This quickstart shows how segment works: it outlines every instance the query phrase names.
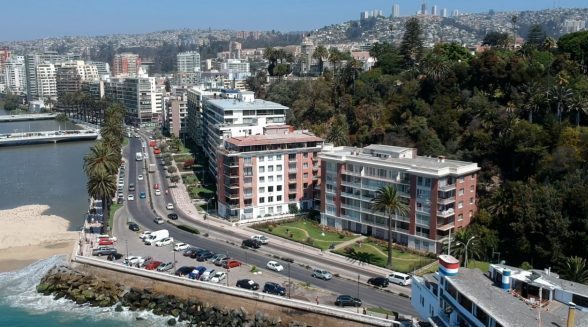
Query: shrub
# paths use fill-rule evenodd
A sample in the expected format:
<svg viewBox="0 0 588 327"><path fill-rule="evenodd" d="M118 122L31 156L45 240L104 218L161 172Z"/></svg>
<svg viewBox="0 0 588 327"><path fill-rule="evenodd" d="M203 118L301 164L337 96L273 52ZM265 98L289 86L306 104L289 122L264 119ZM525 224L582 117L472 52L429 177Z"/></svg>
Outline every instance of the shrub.
<svg viewBox="0 0 588 327"><path fill-rule="evenodd" d="M200 231L196 228L186 225L177 225L178 228L183 230L197 235L200 234Z"/></svg>
<svg viewBox="0 0 588 327"><path fill-rule="evenodd" d="M345 247L343 251L345 252L343 253L350 254L355 252L355 251L353 247L348 246L346 247Z"/></svg>
<svg viewBox="0 0 588 327"><path fill-rule="evenodd" d="M307 237L305 241L305 243L310 244L308 245L313 245L314 243L314 239L310 237Z"/></svg>
<svg viewBox="0 0 588 327"><path fill-rule="evenodd" d="M254 265L253 265L250 270L251 273L253 273L257 271L257 267Z"/></svg>
<svg viewBox="0 0 588 327"><path fill-rule="evenodd" d="M282 257L281 260L291 263L292 263L295 261L291 258L285 257Z"/></svg>
<svg viewBox="0 0 588 327"><path fill-rule="evenodd" d="M289 232L291 233L288 233L288 237L291 238L293 238L294 234L293 236L293 233Z"/></svg>
<svg viewBox="0 0 588 327"><path fill-rule="evenodd" d="M338 234L339 239L344 239L345 238L345 234L341 233Z"/></svg>
<svg viewBox="0 0 588 327"><path fill-rule="evenodd" d="M270 233L271 232L273 231L273 227L272 226L268 226L267 229Z"/></svg>

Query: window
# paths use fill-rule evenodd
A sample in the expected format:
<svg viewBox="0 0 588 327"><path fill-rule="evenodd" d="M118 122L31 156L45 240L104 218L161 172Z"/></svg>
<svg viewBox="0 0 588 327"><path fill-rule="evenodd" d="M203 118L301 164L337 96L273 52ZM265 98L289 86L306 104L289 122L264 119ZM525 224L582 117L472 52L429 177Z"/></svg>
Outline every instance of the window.
<svg viewBox="0 0 588 327"><path fill-rule="evenodd" d="M475 185L474 187L474 185L470 185L470 192L474 192Z"/></svg>
<svg viewBox="0 0 588 327"><path fill-rule="evenodd" d="M259 216L263 217L265 214L265 210L264 208L260 208L259 211L258 217Z"/></svg>
<svg viewBox="0 0 588 327"><path fill-rule="evenodd" d="M277 177L277 182L282 182L283 180L283 179L282 175L277 175L276 179Z"/></svg>
<svg viewBox="0 0 588 327"><path fill-rule="evenodd" d="M305 168L305 169L309 167L308 163L303 163L303 168Z"/></svg>
<svg viewBox="0 0 588 327"><path fill-rule="evenodd" d="M459 179L459 183L463 183L465 178L462 176L460 177L459 177L458 181Z"/></svg>
<svg viewBox="0 0 588 327"><path fill-rule="evenodd" d="M472 196L469 201L470 204L473 204L474 203L474 199Z"/></svg>
<svg viewBox="0 0 588 327"><path fill-rule="evenodd" d="M261 176L263 177L259 177L259 183L264 183L265 181L265 177Z"/></svg>
<svg viewBox="0 0 588 327"><path fill-rule="evenodd" d="M276 197L276 201L278 201L278 202L282 201L282 196L280 195Z"/></svg>
<svg viewBox="0 0 588 327"><path fill-rule="evenodd" d="M303 158L308 158L308 153L303 153Z"/></svg>
<svg viewBox="0 0 588 327"><path fill-rule="evenodd" d="M468 216L470 218L472 218L473 215L473 211L470 210Z"/></svg>
<svg viewBox="0 0 588 327"><path fill-rule="evenodd" d="M268 207L268 214L271 214L269 215L273 214L274 208L272 207Z"/></svg>
<svg viewBox="0 0 588 327"><path fill-rule="evenodd" d="M268 176L268 182L273 182L274 179L273 176Z"/></svg>
<svg viewBox="0 0 588 327"><path fill-rule="evenodd" d="M265 187L259 187L259 193L264 193L265 191Z"/></svg>
<svg viewBox="0 0 588 327"><path fill-rule="evenodd" d="M264 156L260 156L259 158L258 156L258 161L260 162L264 162Z"/></svg>
<svg viewBox="0 0 588 327"><path fill-rule="evenodd" d="M274 170L274 166L268 166L268 172L273 172Z"/></svg>
<svg viewBox="0 0 588 327"><path fill-rule="evenodd" d="M458 207L459 209L463 208L463 201L459 201L458 203Z"/></svg>
<svg viewBox="0 0 588 327"><path fill-rule="evenodd" d="M244 158L244 164L247 165L251 165L252 163L252 159L251 157L248 157Z"/></svg>
<svg viewBox="0 0 588 327"><path fill-rule="evenodd" d="M309 177L308 173L304 173L303 176L304 179L308 179L308 175Z"/></svg>
<svg viewBox="0 0 588 327"><path fill-rule="evenodd" d="M282 165L276 165L276 171L282 171Z"/></svg>
<svg viewBox="0 0 588 327"><path fill-rule="evenodd" d="M463 214L459 214L458 217L458 221L462 221L463 219Z"/></svg>
<svg viewBox="0 0 588 327"><path fill-rule="evenodd" d="M282 191L282 185L278 185L276 188L277 191Z"/></svg>
<svg viewBox="0 0 588 327"><path fill-rule="evenodd" d="M252 167L245 167L243 171L244 172L244 176L251 176L253 175L252 171Z"/></svg>
<svg viewBox="0 0 588 327"><path fill-rule="evenodd" d="M265 167L264 166L260 166L259 169L259 173L264 173L265 171Z"/></svg>
<svg viewBox="0 0 588 327"><path fill-rule="evenodd" d="M280 154L276 155L276 160L282 160L282 156L283 155Z"/></svg>
<svg viewBox="0 0 588 327"><path fill-rule="evenodd" d="M464 189L462 188L460 189L459 190L458 195L462 196L463 194L464 196Z"/></svg>
<svg viewBox="0 0 588 327"><path fill-rule="evenodd" d="M268 159L268 161L273 161L274 157L275 156L271 155L267 157Z"/></svg>
<svg viewBox="0 0 588 327"><path fill-rule="evenodd" d="M264 197L260 197L259 199L259 203L264 203L265 202L265 198Z"/></svg>
<svg viewBox="0 0 588 327"><path fill-rule="evenodd" d="M268 192L273 192L274 188L273 186L268 186Z"/></svg>
<svg viewBox="0 0 588 327"><path fill-rule="evenodd" d="M273 196L269 196L268 199L268 203L274 202L273 201Z"/></svg>
<svg viewBox="0 0 588 327"><path fill-rule="evenodd" d="M471 176L470 174L470 179L473 180L477 177L475 176L477 175L473 174Z"/></svg>

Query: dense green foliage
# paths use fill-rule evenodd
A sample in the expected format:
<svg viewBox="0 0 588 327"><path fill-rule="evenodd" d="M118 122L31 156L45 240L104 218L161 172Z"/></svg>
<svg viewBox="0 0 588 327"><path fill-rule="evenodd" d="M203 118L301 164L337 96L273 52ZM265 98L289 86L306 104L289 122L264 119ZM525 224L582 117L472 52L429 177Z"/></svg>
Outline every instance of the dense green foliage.
<svg viewBox="0 0 588 327"><path fill-rule="evenodd" d="M588 32L575 33L559 40L560 50L555 50L550 46L536 46L544 35L534 28L532 42L515 51L509 50L507 36L503 35L491 42L497 46L473 56L457 44L440 44L429 50L420 48L415 32L405 38L400 49L388 44L377 44L371 52L378 60L376 68L359 74L350 62L341 62L335 72L325 72L324 77L313 81L281 81L267 87L267 99L289 106L293 110L289 122L299 128L308 128L321 136L341 144L348 143L356 146L378 143L416 147L420 155L446 155L453 159L477 162L481 167L478 192L479 210L469 231L476 236L476 256L484 260L490 259L493 251L500 251L508 263L517 265L527 261L537 268L553 265L563 257L576 256L588 258L588 245L588 133L586 112L588 95L588 78L583 56ZM341 137L341 129L348 129L348 138ZM341 119L346 120L347 126L342 126ZM412 26L414 32L420 27Z"/></svg>

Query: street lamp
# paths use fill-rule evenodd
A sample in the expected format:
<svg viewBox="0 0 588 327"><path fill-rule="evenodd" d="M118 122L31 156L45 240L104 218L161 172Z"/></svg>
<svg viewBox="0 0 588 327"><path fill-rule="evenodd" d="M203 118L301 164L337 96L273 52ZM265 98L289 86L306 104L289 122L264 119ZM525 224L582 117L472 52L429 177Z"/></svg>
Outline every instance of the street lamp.
<svg viewBox="0 0 588 327"><path fill-rule="evenodd" d="M470 243L473 239L475 239L476 236L472 236L467 242L465 246L465 266L467 269L468 257L468 247Z"/></svg>

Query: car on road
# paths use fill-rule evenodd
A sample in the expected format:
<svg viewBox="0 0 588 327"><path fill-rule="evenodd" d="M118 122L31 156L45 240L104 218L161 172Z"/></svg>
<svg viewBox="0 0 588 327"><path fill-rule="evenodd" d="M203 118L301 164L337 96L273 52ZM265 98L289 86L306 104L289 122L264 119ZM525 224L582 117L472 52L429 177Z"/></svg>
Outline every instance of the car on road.
<svg viewBox="0 0 588 327"><path fill-rule="evenodd" d="M169 237L167 238L165 238L159 241L155 242L155 246L160 247L168 245L173 243L173 238Z"/></svg>
<svg viewBox="0 0 588 327"><path fill-rule="evenodd" d="M117 204L123 204L124 200L124 196L123 198L122 193L117 199Z"/></svg>
<svg viewBox="0 0 588 327"><path fill-rule="evenodd" d="M267 269L272 270L278 272L280 272L284 270L284 266L277 262L272 260L273 261L269 261L266 265Z"/></svg>
<svg viewBox="0 0 588 327"><path fill-rule="evenodd" d="M411 284L411 277L410 275L398 272L394 272L388 275L388 279L390 283L394 283L403 286L407 286Z"/></svg>
<svg viewBox="0 0 588 327"><path fill-rule="evenodd" d="M129 225L128 226L131 231L139 231L140 229L139 225L135 223L129 223Z"/></svg>
<svg viewBox="0 0 588 327"><path fill-rule="evenodd" d="M266 282L262 291L263 293L267 293L276 295L285 296L286 294L286 289L282 286L277 283L273 282Z"/></svg>
<svg viewBox="0 0 588 327"><path fill-rule="evenodd" d="M131 201L135 200L134 195L135 194L128 194L127 200L130 201Z"/></svg>
<svg viewBox="0 0 588 327"><path fill-rule="evenodd" d="M157 271L162 272L164 272L172 269L173 267L173 263L171 262L166 262L161 264L157 267Z"/></svg>
<svg viewBox="0 0 588 327"><path fill-rule="evenodd" d="M114 243L114 241L112 239L108 238L102 238L98 240L98 245L102 246L107 245L113 245Z"/></svg>
<svg viewBox="0 0 588 327"><path fill-rule="evenodd" d="M154 222L157 224L164 224L165 221L164 221L162 217L158 216L154 219Z"/></svg>
<svg viewBox="0 0 588 327"><path fill-rule="evenodd" d="M154 270L158 268L162 263L161 261L151 261L147 266L146 264L145 269L148 270Z"/></svg>
<svg viewBox="0 0 588 327"><path fill-rule="evenodd" d="M388 287L389 283L388 279L385 277L373 277L368 279L367 283L374 286L383 288Z"/></svg>
<svg viewBox="0 0 588 327"><path fill-rule="evenodd" d="M236 287L245 289L254 290L258 290L259 288L259 284L249 279L240 279L242 280L238 280L236 284Z"/></svg>
<svg viewBox="0 0 588 327"><path fill-rule="evenodd" d="M157 183L156 182L153 186L153 189L160 189L160 185Z"/></svg>
<svg viewBox="0 0 588 327"><path fill-rule="evenodd" d="M234 260L228 260L223 263L223 268L228 269L229 269L241 266L242 264L241 262Z"/></svg>
<svg viewBox="0 0 588 327"><path fill-rule="evenodd" d="M211 258L210 261L211 262L216 265L219 266L223 265L220 262L223 260L228 258L229 257L225 254L217 254Z"/></svg>
<svg viewBox="0 0 588 327"><path fill-rule="evenodd" d="M143 231L140 235L140 237L139 235L140 239L144 239L148 237L153 232L149 231L145 230L147 231Z"/></svg>
<svg viewBox="0 0 588 327"><path fill-rule="evenodd" d="M157 189L156 191L155 189L155 194L156 196L160 196L161 194L161 190Z"/></svg>
<svg viewBox="0 0 588 327"><path fill-rule="evenodd" d="M191 246L188 244L179 242L181 243L175 243L173 250L176 251L183 251L189 248Z"/></svg>
<svg viewBox="0 0 588 327"><path fill-rule="evenodd" d="M360 307L362 305L362 301L349 295L340 295L336 298L335 302L335 306L341 306L343 307L348 306Z"/></svg>
<svg viewBox="0 0 588 327"><path fill-rule="evenodd" d="M167 218L171 220L176 220L178 219L178 215L175 213L171 213L167 215Z"/></svg>
<svg viewBox="0 0 588 327"><path fill-rule="evenodd" d="M202 273L199 277L199 280L204 281L209 281L210 278L214 275L215 271L215 269L212 269L208 268L207 270Z"/></svg>
<svg viewBox="0 0 588 327"><path fill-rule="evenodd" d="M269 243L269 238L263 235L255 235L251 236L251 239L259 241L261 244L265 244L264 245Z"/></svg>
<svg viewBox="0 0 588 327"><path fill-rule="evenodd" d="M144 180L144 179L143 175L138 175L137 179L140 180Z"/></svg>
<svg viewBox="0 0 588 327"><path fill-rule="evenodd" d="M136 187L135 189L135 184L131 183L130 182L128 189L130 191L135 191Z"/></svg>
<svg viewBox="0 0 588 327"><path fill-rule="evenodd" d="M196 260L202 262L202 261L206 261L213 257L216 254L208 250L206 250L198 253L196 257Z"/></svg>
<svg viewBox="0 0 588 327"><path fill-rule="evenodd" d="M100 256L113 254L113 255L117 253L117 251L115 248L111 247L107 247L101 246L103 247L99 247L92 250L92 255L96 256Z"/></svg>
<svg viewBox="0 0 588 327"><path fill-rule="evenodd" d="M226 273L221 271L217 271L210 277L209 281L215 283L219 283L226 279L227 275Z"/></svg>
<svg viewBox="0 0 588 327"><path fill-rule="evenodd" d="M331 273L328 271L324 269L314 269L312 275L312 277L325 280L329 280L333 277Z"/></svg>
<svg viewBox="0 0 588 327"><path fill-rule="evenodd" d="M196 252L196 251L200 249L196 247L191 247L187 248L183 253L183 256L191 257L192 254Z"/></svg>
<svg viewBox="0 0 588 327"><path fill-rule="evenodd" d="M166 207L168 211L169 210L173 210L174 209L174 205L171 203L167 203Z"/></svg>
<svg viewBox="0 0 588 327"><path fill-rule="evenodd" d="M141 199L145 199L146 197L146 193L144 192L140 192L139 198L140 196Z"/></svg>
<svg viewBox="0 0 588 327"><path fill-rule="evenodd" d="M194 266L182 266L175 271L174 275L182 277L185 276L189 275L195 268Z"/></svg>
<svg viewBox="0 0 588 327"><path fill-rule="evenodd" d="M206 267L202 266L197 266L199 267L195 267L189 274L188 277L192 279L198 280L201 276L207 269Z"/></svg>
<svg viewBox="0 0 588 327"><path fill-rule="evenodd" d="M257 249L261 247L261 242L257 240L253 239L246 239L242 241L242 247L247 247Z"/></svg>

